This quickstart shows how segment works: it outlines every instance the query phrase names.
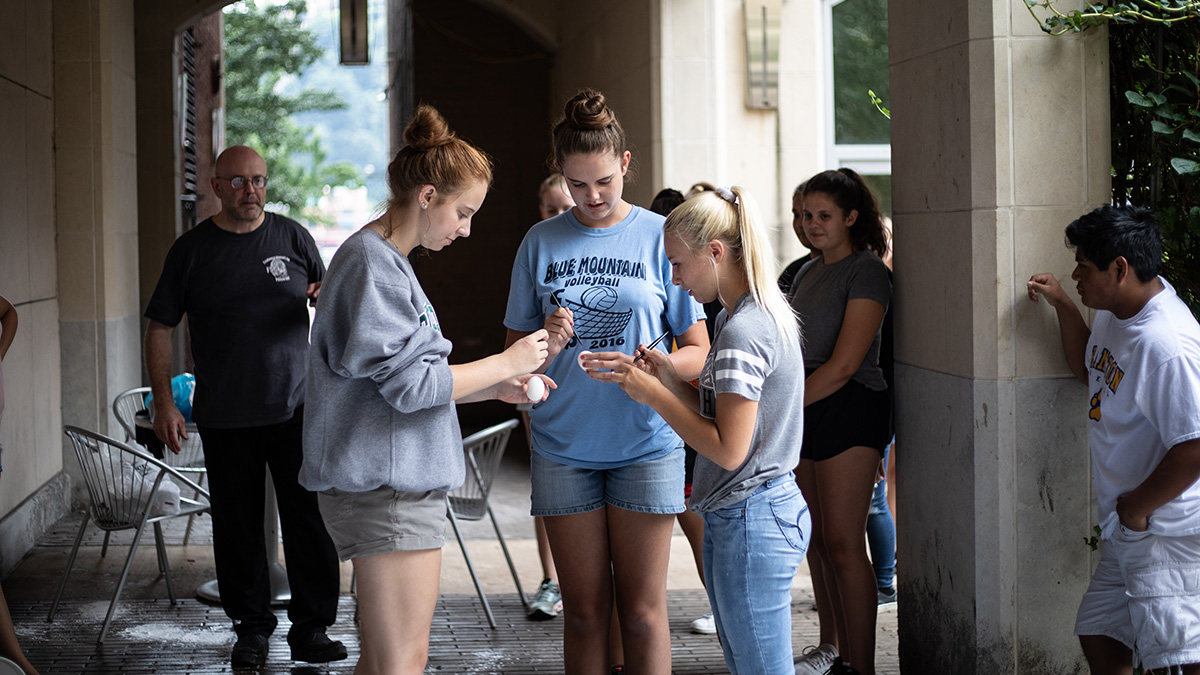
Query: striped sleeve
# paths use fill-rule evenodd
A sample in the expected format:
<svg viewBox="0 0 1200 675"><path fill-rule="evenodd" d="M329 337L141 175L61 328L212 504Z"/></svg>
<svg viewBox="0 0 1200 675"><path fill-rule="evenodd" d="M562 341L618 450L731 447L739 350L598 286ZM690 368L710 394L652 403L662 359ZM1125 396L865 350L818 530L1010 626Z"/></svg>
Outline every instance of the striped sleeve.
<svg viewBox="0 0 1200 675"><path fill-rule="evenodd" d="M756 401L760 399L764 381L769 370L767 362L763 357L745 350L733 348L722 348L717 351L714 361L714 389L716 393L734 393L747 399Z"/></svg>

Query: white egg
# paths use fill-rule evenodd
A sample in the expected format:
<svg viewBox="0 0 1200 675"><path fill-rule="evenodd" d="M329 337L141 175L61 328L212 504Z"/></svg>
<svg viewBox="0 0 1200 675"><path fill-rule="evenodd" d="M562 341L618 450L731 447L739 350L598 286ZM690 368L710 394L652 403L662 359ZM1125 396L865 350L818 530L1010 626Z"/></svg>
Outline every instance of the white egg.
<svg viewBox="0 0 1200 675"><path fill-rule="evenodd" d="M545 394L546 386L544 382L540 377L534 376L527 381L527 390L526 395L531 402L540 402Z"/></svg>
<svg viewBox="0 0 1200 675"><path fill-rule="evenodd" d="M577 362L580 368L586 372L588 369L584 365L584 361L585 357L589 356L593 353L589 351L582 351L578 356Z"/></svg>

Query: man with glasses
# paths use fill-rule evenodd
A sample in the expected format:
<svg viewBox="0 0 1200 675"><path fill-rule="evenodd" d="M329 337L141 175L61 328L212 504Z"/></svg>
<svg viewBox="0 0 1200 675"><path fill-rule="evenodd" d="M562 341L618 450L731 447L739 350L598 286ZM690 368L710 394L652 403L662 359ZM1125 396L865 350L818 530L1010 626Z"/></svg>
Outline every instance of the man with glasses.
<svg viewBox="0 0 1200 675"><path fill-rule="evenodd" d="M346 658L343 643L329 639L324 631L335 621L339 587L338 561L317 506L316 496L299 486L297 478L302 459L302 420L309 323L308 302L315 304L325 270L312 236L296 221L265 211L267 178L265 160L251 148L236 145L219 154L211 184L222 209L181 236L169 250L158 284L144 314L149 321L145 339L146 364L153 392L154 431L160 440L176 453L187 436L184 419L174 404L170 382L174 330L186 313L196 381L192 414L202 439L212 504L214 554L221 602L238 636L231 659L234 668L263 667L277 619L270 610L271 594L263 528L266 470L269 466L279 506L291 599L288 612L292 625L287 637L293 661L326 662Z"/></svg>

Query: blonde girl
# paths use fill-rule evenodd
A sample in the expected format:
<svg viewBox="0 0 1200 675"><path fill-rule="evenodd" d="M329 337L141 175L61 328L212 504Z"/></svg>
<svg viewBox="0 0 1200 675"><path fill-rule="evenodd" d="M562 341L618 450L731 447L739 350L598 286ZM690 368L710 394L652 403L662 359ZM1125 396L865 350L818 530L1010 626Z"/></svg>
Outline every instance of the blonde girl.
<svg viewBox="0 0 1200 675"><path fill-rule="evenodd" d="M790 675L794 670L791 645L791 585L807 548L811 526L806 502L796 486L792 468L798 463L804 422L803 364L797 323L774 279L773 255L751 195L736 187L705 192L688 200L669 215L665 223L666 253L673 269L673 282L701 301L719 300L723 308L716 320L715 335L696 389L679 376L668 359L653 351L636 365L622 364L614 378L632 399L653 407L698 453L690 507L704 516L704 569L706 585L728 667L733 674Z"/></svg>

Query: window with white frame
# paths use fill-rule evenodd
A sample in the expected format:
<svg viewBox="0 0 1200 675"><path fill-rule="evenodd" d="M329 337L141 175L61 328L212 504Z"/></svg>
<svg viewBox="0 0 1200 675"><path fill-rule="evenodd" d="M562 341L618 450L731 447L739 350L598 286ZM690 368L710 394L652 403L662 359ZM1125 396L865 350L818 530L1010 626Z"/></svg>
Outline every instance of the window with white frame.
<svg viewBox="0 0 1200 675"><path fill-rule="evenodd" d="M865 177L880 200L885 215L891 215L891 168L890 121L873 104L869 92L873 91L887 105L889 90L887 0L824 0L826 64L826 152L831 167L850 167Z"/></svg>

